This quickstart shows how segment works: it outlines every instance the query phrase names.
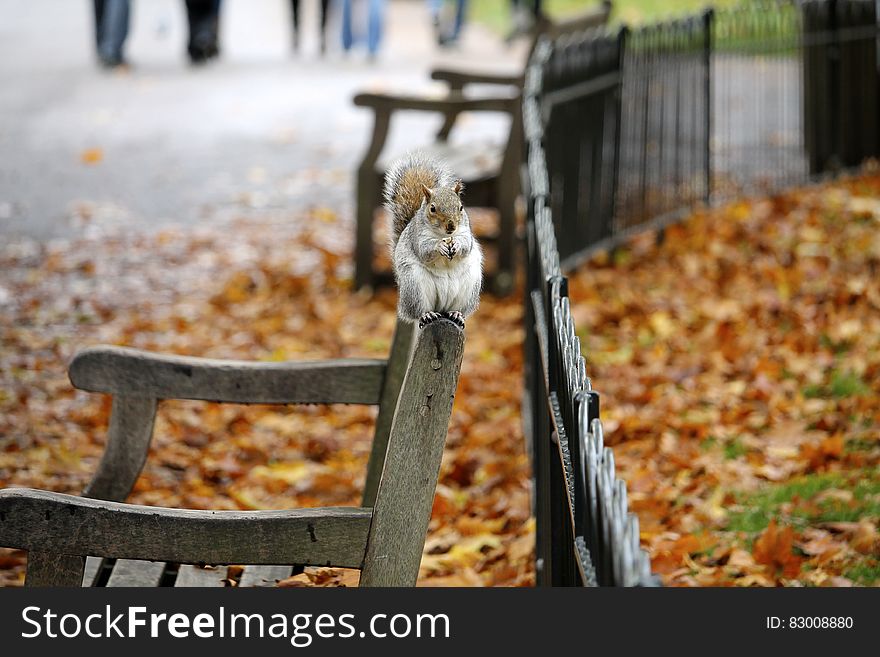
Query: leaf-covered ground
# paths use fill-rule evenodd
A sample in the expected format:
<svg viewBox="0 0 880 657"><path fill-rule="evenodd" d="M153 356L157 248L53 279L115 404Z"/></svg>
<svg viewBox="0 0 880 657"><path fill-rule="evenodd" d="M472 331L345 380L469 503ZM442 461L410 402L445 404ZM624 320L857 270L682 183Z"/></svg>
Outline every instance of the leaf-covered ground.
<svg viewBox="0 0 880 657"><path fill-rule="evenodd" d="M642 524L643 542L665 583L678 585L877 584L878 576L880 344L880 177L869 176L703 213L668 231L660 248L650 235L573 273L570 289L592 380L602 394L606 433ZM100 209L86 206L77 211L96 236L44 246L19 241L0 248L0 486L31 486L72 493L81 492L100 456L109 409L108 399L71 390L64 367L76 349L100 342L218 358L281 359L386 355L393 328L394 291L360 295L350 291L351 226L326 208L264 222L228 223L201 230L168 230L149 237L102 230ZM469 321L465 359L420 576L421 585L532 585L533 523L529 516L529 468L519 421L522 328L519 294L501 301L485 295L480 311ZM134 502L190 508L278 508L358 503L374 412L356 407L250 407L163 401L147 466L131 498ZM283 585L340 585L354 582L351 572L310 570ZM0 550L0 584L22 583L24 554Z"/></svg>
<svg viewBox="0 0 880 657"><path fill-rule="evenodd" d="M871 585L880 582L878 523L880 519L880 314L880 178L872 176L792 192L772 199L734 204L668 229L661 247L648 235L612 256L602 256L573 278L570 289L593 383L602 394L605 431L629 490L631 505L640 517L643 543L651 552L653 567L669 585Z"/></svg>
<svg viewBox="0 0 880 657"><path fill-rule="evenodd" d="M373 296L351 293L351 229L326 208L270 223L229 224L197 232L166 231L151 237L104 237L44 247L23 243L3 248L0 284L2 347L0 354L0 486L30 486L77 494L84 488L100 457L109 411L109 399L72 390L65 373L66 364L79 347L104 342L168 352L214 357L270 360L387 356L395 322L396 293L388 288ZM254 509L359 504L375 412L367 407L281 407L222 405L180 401L161 403L151 453L130 501L187 508ZM522 327L520 308L510 300L502 302L486 297L479 315L469 322L465 359L440 475L420 581L424 585L531 585L534 522L530 518L529 468L519 420ZM22 583L24 554L0 551L0 583ZM330 585L351 582L350 573L310 571L287 584L312 583ZM96 209L82 208L85 220L101 215Z"/></svg>

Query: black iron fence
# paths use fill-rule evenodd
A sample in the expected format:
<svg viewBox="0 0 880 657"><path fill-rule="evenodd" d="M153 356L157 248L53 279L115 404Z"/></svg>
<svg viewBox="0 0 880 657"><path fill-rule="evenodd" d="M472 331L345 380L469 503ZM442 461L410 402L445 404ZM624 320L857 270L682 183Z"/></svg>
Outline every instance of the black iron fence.
<svg viewBox="0 0 880 657"><path fill-rule="evenodd" d="M541 94L551 200L564 268L575 265L595 249L612 246L633 232L671 221L700 204L720 201L744 192L767 191L805 182L815 176L860 165L865 159L880 156L880 79L878 75L878 26L875 0L779 0L772 2L758 1L637 29L557 40L545 56Z"/></svg>
<svg viewBox="0 0 880 657"><path fill-rule="evenodd" d="M592 390L569 305L566 280L562 275L552 207L564 212L566 202L550 193L563 183L550 180L544 143L574 158L582 151L586 162L602 158L613 146L601 138L602 129L586 129L587 136L573 136L573 147L564 136L545 131L543 116L554 100L545 104L538 98L544 83L542 67L535 63L528 69L524 102L524 126L528 148L529 215L528 228L528 279L526 305L526 420L535 477L535 493L537 576L539 585L653 585L648 556L640 549L638 519L628 512L625 483L616 478L613 453L604 445L598 394ZM610 79L595 85L596 109L613 116L612 101L602 93ZM591 210L598 214L611 200L599 193L591 199ZM574 85L563 96L573 101L590 94ZM548 54L550 46L544 43L538 50L539 61ZM611 46L602 56L613 60L616 50ZM565 84L562 78L549 77L548 84Z"/></svg>
<svg viewBox="0 0 880 657"><path fill-rule="evenodd" d="M639 547L638 520L628 511L625 485L615 477L613 452L603 445L598 395L592 388L570 310L564 273L596 249L611 247L633 232L673 221L696 206L755 190L767 191L858 164L880 154L877 14L874 0L761 1L634 30L596 31L539 43L528 66L523 100L528 220L526 312L526 426L534 468L538 583L542 585L655 585L647 555Z"/></svg>

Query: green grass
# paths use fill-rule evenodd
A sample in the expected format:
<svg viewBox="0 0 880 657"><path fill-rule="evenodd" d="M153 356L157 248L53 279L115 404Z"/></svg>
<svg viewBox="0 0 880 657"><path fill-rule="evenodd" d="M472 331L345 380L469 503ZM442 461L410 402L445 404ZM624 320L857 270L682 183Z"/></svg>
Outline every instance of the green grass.
<svg viewBox="0 0 880 657"><path fill-rule="evenodd" d="M804 397L809 398L831 397L839 399L857 396L861 396L870 393L870 388L857 374L851 371L843 372L835 369L832 373L830 382L823 384L814 384L804 387L803 392Z"/></svg>
<svg viewBox="0 0 880 657"><path fill-rule="evenodd" d="M865 452L870 452L880 446L880 442L873 440L869 438L849 438L844 444L844 450L846 453Z"/></svg>
<svg viewBox="0 0 880 657"><path fill-rule="evenodd" d="M771 519L783 517L782 506L788 503L796 502L782 520L797 527L803 527L822 522L856 521L862 518L880 518L880 474L871 468L845 474L837 473L814 474L797 478L785 483L770 486L756 493L737 496L738 510L733 511L729 517L726 529L755 534L766 528ZM829 489L849 490L853 493L852 503L830 498L815 505L810 502L817 494Z"/></svg>
<svg viewBox="0 0 880 657"><path fill-rule="evenodd" d="M724 445L724 457L728 460L733 460L746 454L748 450L739 438L735 438Z"/></svg>
<svg viewBox="0 0 880 657"><path fill-rule="evenodd" d="M880 578L880 560L869 557L844 570L843 574L847 578L863 585L874 585Z"/></svg>
<svg viewBox="0 0 880 657"><path fill-rule="evenodd" d="M708 451L715 447L718 443L718 439L713 435L707 435L700 444L700 449L704 451Z"/></svg>
<svg viewBox="0 0 880 657"><path fill-rule="evenodd" d="M718 6L730 6L736 4L736 0L718 0L711 2L704 0L616 0L613 4L612 22L633 25L697 12L709 5ZM498 33L507 33L511 29L510 6L509 0L481 0L470 4L469 20L482 23L489 26ZM587 2L583 0L544 0L544 11L553 17L559 18L578 13L597 3Z"/></svg>

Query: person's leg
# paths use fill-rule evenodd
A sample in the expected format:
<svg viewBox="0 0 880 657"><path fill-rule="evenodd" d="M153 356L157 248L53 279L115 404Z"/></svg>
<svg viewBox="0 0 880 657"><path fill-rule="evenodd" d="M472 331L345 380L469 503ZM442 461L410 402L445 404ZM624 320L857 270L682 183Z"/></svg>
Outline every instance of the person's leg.
<svg viewBox="0 0 880 657"><path fill-rule="evenodd" d="M294 50L297 50L299 46L299 0L291 0L292 28L292 41Z"/></svg>
<svg viewBox="0 0 880 657"><path fill-rule="evenodd" d="M219 45L220 24L219 26L222 0L213 0L213 4L210 25L212 40L212 45L210 55L212 57L218 57L220 52Z"/></svg>
<svg viewBox="0 0 880 657"><path fill-rule="evenodd" d="M437 42L442 45L444 38L441 21L441 16L443 0L427 0L428 9L432 25Z"/></svg>
<svg viewBox="0 0 880 657"><path fill-rule="evenodd" d="M189 35L188 52L192 63L202 63L219 54L218 38L219 30L219 17L220 3L216 0L186 0L186 4L189 27Z"/></svg>
<svg viewBox="0 0 880 657"><path fill-rule="evenodd" d="M103 20L105 0L94 0L95 28L95 42L96 50L100 50L103 34Z"/></svg>
<svg viewBox="0 0 880 657"><path fill-rule="evenodd" d="M101 31L101 41L98 47L99 55L103 64L110 66L117 66L124 63L123 51L129 28L130 10L130 0L105 0L102 14Z"/></svg>
<svg viewBox="0 0 880 657"><path fill-rule="evenodd" d="M381 42L384 19L385 0L369 0L368 31L368 51L371 57L375 57L377 55Z"/></svg>
<svg viewBox="0 0 880 657"><path fill-rule="evenodd" d="M453 30L450 37L453 41L458 39L464 24L467 10L467 0L457 0Z"/></svg>
<svg viewBox="0 0 880 657"><path fill-rule="evenodd" d="M536 22L541 18L542 14L542 0L534 0L533 5L533 14Z"/></svg>
<svg viewBox="0 0 880 657"><path fill-rule="evenodd" d="M321 14L320 17L320 47L321 53L326 53L326 34L329 11L329 6L330 0L321 0L320 7Z"/></svg>
<svg viewBox="0 0 880 657"><path fill-rule="evenodd" d="M354 39L352 29L352 0L343 0L342 13L342 44L345 51L349 51L353 44Z"/></svg>

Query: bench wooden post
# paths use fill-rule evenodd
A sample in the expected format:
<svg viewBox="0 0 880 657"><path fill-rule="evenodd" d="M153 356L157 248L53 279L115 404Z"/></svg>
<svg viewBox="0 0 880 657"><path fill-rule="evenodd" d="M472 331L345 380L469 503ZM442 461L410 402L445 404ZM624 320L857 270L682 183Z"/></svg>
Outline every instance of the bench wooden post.
<svg viewBox="0 0 880 657"><path fill-rule="evenodd" d="M118 395L113 395L111 414L105 451L97 470L91 481L83 493L85 497L110 501L125 501L132 489L145 463L153 434L157 404L156 399Z"/></svg>
<svg viewBox="0 0 880 657"><path fill-rule="evenodd" d="M417 578L456 389L464 347L464 333L449 320L439 320L419 332L410 367L405 378L395 414L368 538L366 555L360 582L362 586L414 586Z"/></svg>
<svg viewBox="0 0 880 657"><path fill-rule="evenodd" d="M382 473L394 416L404 379L409 363L414 339L415 325L398 319L387 365L381 398L366 476L361 506L368 507L374 506L379 483Z"/></svg>

